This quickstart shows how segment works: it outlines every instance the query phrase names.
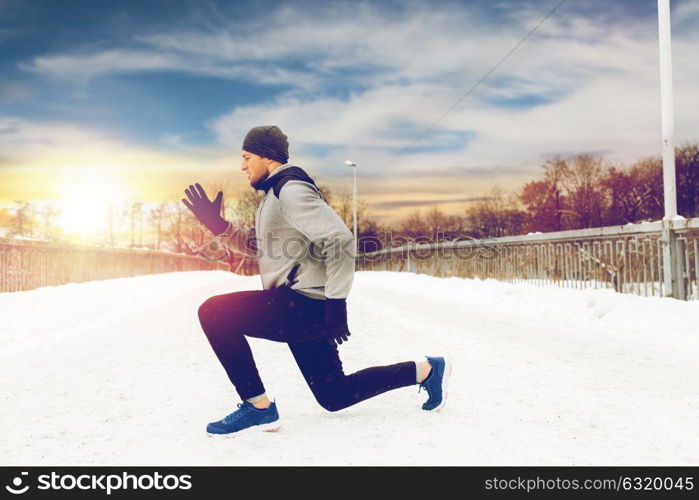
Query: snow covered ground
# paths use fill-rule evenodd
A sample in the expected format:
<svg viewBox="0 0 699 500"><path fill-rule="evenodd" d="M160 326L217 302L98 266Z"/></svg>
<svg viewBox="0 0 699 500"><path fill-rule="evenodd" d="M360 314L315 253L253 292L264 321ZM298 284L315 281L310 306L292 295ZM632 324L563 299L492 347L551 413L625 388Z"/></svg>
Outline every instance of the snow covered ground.
<svg viewBox="0 0 699 500"><path fill-rule="evenodd" d="M238 398L198 324L196 309L210 295L261 287L258 277L240 277L219 270L163 274L66 285L0 295L0 402L0 465L153 465L396 464L531 465L699 465L699 303L616 294L607 290L578 290L390 272L357 272L349 303L350 341L340 347L346 373L372 365L412 360L421 355L451 354L455 360L447 405L441 413L425 412L419 407L427 397L414 386L393 391L332 414L316 404L285 344L249 339L269 394L276 397L284 427L276 434L255 432L222 439L206 436L205 425L233 411Z"/></svg>

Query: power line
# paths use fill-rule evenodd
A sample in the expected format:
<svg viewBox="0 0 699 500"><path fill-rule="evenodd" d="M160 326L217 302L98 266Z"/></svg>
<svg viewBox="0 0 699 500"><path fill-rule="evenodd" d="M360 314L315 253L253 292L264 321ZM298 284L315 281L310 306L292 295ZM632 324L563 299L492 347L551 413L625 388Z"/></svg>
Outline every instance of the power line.
<svg viewBox="0 0 699 500"><path fill-rule="evenodd" d="M464 94L445 112L435 121L408 145L401 150L394 158L390 160L386 167L390 166L408 150L411 148L429 132L451 112L500 66L503 62L523 44L537 29L563 5L568 0L562 0L532 29L508 52L482 77Z"/></svg>

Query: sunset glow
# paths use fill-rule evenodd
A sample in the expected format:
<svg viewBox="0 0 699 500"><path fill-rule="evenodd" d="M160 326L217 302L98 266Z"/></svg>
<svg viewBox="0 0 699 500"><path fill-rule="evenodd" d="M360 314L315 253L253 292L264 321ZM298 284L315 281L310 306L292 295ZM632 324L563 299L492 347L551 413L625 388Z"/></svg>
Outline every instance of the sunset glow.
<svg viewBox="0 0 699 500"><path fill-rule="evenodd" d="M96 173L86 177L78 178L69 175L60 186L61 197L56 204L60 210L56 223L65 233L80 234L88 234L104 230L108 225L110 207L114 206L123 201L125 197L118 180L107 174Z"/></svg>

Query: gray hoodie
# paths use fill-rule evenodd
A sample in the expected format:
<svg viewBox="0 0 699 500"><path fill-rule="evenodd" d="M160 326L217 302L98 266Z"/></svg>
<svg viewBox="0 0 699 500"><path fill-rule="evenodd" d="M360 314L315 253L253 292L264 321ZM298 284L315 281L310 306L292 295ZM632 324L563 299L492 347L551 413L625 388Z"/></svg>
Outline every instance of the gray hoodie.
<svg viewBox="0 0 699 500"><path fill-rule="evenodd" d="M283 186L277 199L273 189L269 189L257 209L255 219L256 241L255 256L258 260L263 287L267 289L286 285L288 277L292 288L300 293L316 299L337 298L347 298L352 286L355 268L354 236L335 211L327 204L318 188L311 183L299 180L289 180ZM234 223L230 223L226 231L216 238L232 252L251 256L251 245L246 232ZM269 178L294 165L287 163L274 170ZM297 263L299 264L294 276L288 276Z"/></svg>

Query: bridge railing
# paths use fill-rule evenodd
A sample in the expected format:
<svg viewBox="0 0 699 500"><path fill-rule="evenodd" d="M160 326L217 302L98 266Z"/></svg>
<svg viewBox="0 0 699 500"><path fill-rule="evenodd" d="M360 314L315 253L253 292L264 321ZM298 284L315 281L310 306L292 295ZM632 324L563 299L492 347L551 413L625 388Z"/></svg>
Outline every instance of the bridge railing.
<svg viewBox="0 0 699 500"><path fill-rule="evenodd" d="M222 262L210 262L195 256L159 251L64 245L58 245L47 242L0 238L0 292L13 292L33 289L37 287L59 285L69 283L178 271L199 270L230 270L230 263Z"/></svg>
<svg viewBox="0 0 699 500"><path fill-rule="evenodd" d="M663 222L653 222L600 228L485 239L463 239L447 242L421 244L412 242L374 252L360 253L357 259L357 270L384 270L407 271L445 277L490 278L511 282L523 282L542 285L550 284L574 288L609 288L620 292L651 296L673 295L665 289L663 247L667 243L662 239ZM678 299L698 299L699 239L699 218L671 221L676 249L673 254L677 262Z"/></svg>

